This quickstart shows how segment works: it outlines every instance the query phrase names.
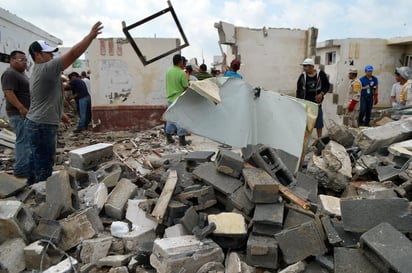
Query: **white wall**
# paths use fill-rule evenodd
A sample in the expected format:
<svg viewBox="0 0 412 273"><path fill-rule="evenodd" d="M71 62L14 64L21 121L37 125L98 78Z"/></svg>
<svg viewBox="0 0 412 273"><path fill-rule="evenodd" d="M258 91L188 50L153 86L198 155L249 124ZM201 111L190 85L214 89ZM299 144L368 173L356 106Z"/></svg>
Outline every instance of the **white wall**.
<svg viewBox="0 0 412 273"><path fill-rule="evenodd" d="M131 46L125 39L121 38L94 39L87 52L87 58L89 62L91 72L92 100L93 106L128 105L166 105L165 84L165 77L167 70L173 65L172 56L176 53L144 66ZM153 57L176 47L177 39L171 38L136 38L135 40L147 60L152 59Z"/></svg>

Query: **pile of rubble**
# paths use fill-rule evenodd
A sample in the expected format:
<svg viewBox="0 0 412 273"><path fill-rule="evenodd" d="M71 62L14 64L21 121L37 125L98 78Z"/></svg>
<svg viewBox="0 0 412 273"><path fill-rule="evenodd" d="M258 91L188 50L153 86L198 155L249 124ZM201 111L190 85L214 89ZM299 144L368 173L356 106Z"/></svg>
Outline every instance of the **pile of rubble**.
<svg viewBox="0 0 412 273"><path fill-rule="evenodd" d="M185 272L189 273L224 272L412 272L412 210L412 171L411 156L412 118L372 128L352 129L335 124L326 137L319 138L301 160L284 151L263 145L248 145L239 151L223 148L216 150L189 150L166 144L160 128L141 132L119 133L120 139L114 133L81 137L71 135L59 139L60 144L57 170L48 180L29 187L22 181L4 172L0 176L0 272L44 271L49 272Z"/></svg>

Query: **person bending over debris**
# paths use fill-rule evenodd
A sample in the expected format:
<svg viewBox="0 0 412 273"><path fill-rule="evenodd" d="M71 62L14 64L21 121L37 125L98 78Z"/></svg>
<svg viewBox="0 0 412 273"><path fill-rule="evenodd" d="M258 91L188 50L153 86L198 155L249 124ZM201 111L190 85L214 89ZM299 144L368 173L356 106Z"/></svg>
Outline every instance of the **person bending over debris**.
<svg viewBox="0 0 412 273"><path fill-rule="evenodd" d="M46 180L52 173L56 149L57 133L58 126L61 120L66 124L70 124L70 120L63 112L63 97L61 76L61 72L68 67L78 58L82 55L91 43L101 32L103 27L101 22L97 22L93 26L90 32L79 42L75 45L66 53L54 59L52 54L58 51L58 48L50 46L43 40L34 41L29 48L29 52L34 62L34 65L30 80L31 100L31 105L26 118L25 125L30 144L32 155L31 153L30 161L32 172L28 180L29 185L35 183Z"/></svg>

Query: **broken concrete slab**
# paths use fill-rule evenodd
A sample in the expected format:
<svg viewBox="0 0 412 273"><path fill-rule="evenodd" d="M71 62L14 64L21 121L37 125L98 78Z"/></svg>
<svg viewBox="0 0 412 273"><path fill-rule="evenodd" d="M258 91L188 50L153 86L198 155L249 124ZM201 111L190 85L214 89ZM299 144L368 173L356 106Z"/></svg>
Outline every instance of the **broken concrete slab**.
<svg viewBox="0 0 412 273"><path fill-rule="evenodd" d="M321 194L317 197L319 197L320 203L323 209L330 215L336 216L340 217L341 215L340 202L340 198L332 196Z"/></svg>
<svg viewBox="0 0 412 273"><path fill-rule="evenodd" d="M63 258L63 254L52 248L48 246L46 242L39 241L35 241L24 248L24 256L26 268L28 270L41 270L47 269L51 266L57 264Z"/></svg>
<svg viewBox="0 0 412 273"><path fill-rule="evenodd" d="M78 271L80 266L79 267L79 262L74 258L69 256L69 257L62 261L56 265L51 267L45 271L42 272L47 273L57 273L55 272L64 273L69 273L73 271L73 270Z"/></svg>
<svg viewBox="0 0 412 273"><path fill-rule="evenodd" d="M148 200L146 199L129 199L127 205L126 215L125 216L126 220L130 221L132 225L132 229L138 229L136 228L145 229L151 229L155 230L158 224L157 222L147 217L147 212L143 209L145 206L145 204L148 208Z"/></svg>
<svg viewBox="0 0 412 273"><path fill-rule="evenodd" d="M192 206L197 210L203 210L207 208L211 207L217 203L214 193L213 187L209 186L201 186L197 185L195 188L194 186L185 188L183 192L174 197L181 202L188 204Z"/></svg>
<svg viewBox="0 0 412 273"><path fill-rule="evenodd" d="M275 235L276 240L278 241L279 247L282 253L282 257L287 264L292 264L302 260L310 256L316 256L325 254L327 251L324 241L323 237L314 220L291 228L285 229Z"/></svg>
<svg viewBox="0 0 412 273"><path fill-rule="evenodd" d="M227 203L227 198L235 192L239 188L243 186L243 183L239 180L221 173L216 170L216 165L212 162L207 162L199 165L192 173L194 178L202 181L206 184L213 187L215 190L215 194L220 193L220 197L218 194L216 196L217 200L223 204Z"/></svg>
<svg viewBox="0 0 412 273"><path fill-rule="evenodd" d="M62 227L63 231L63 236L61 241L59 247L64 250L68 250L73 247L81 243L83 240L91 238L103 231L103 225L98 215L97 211L93 208L87 208L59 221Z"/></svg>
<svg viewBox="0 0 412 273"><path fill-rule="evenodd" d="M365 232L377 225L383 222L389 223L402 232L412 232L412 214L409 208L409 200L402 198L394 198L390 199L341 199L341 208L343 225L346 231L359 232Z"/></svg>
<svg viewBox="0 0 412 273"><path fill-rule="evenodd" d="M339 247L334 247L334 262L335 268L334 272L337 273L359 272L368 273L375 273L379 271L362 253L360 249L353 248Z"/></svg>
<svg viewBox="0 0 412 273"><path fill-rule="evenodd" d="M396 186L392 183L382 183L374 181L369 181L371 182L352 182L351 185L355 186L358 196L362 198L371 199L397 198L396 192L394 191L395 187Z"/></svg>
<svg viewBox="0 0 412 273"><path fill-rule="evenodd" d="M98 260L97 265L100 267L118 267L127 265L131 258L131 255L109 255Z"/></svg>
<svg viewBox="0 0 412 273"><path fill-rule="evenodd" d="M253 217L253 233L257 235L268 236L272 236L277 233L281 231L283 223L284 209L284 203L277 203L275 204L258 204L256 205Z"/></svg>
<svg viewBox="0 0 412 273"><path fill-rule="evenodd" d="M325 230L325 234L328 240L329 244L336 246L341 244L343 240L342 239L332 223L331 219L329 216L325 216L320 218L324 229Z"/></svg>
<svg viewBox="0 0 412 273"><path fill-rule="evenodd" d="M388 223L383 222L364 233L360 239L360 245L368 259L372 261L380 270L387 272L396 272L405 273L412 272L412 261L411 257L412 249L412 242L403 234Z"/></svg>
<svg viewBox="0 0 412 273"><path fill-rule="evenodd" d="M186 161L186 170L190 172L194 170L199 164L206 162L210 162L215 153L214 151L192 151L194 152L189 152L184 158L185 163Z"/></svg>
<svg viewBox="0 0 412 273"><path fill-rule="evenodd" d="M180 272L196 272L205 264L209 262L223 262L224 256L222 249L213 241L209 239L199 240L194 235L190 235L186 236L168 238L158 239L154 240L153 252L150 257L150 263L159 273Z"/></svg>
<svg viewBox="0 0 412 273"><path fill-rule="evenodd" d="M386 147L394 143L409 139L412 135L412 118L408 118L402 120L390 122L381 126L375 127L370 127L362 130L356 137L355 142L362 150L364 154L370 154L376 151L381 147Z"/></svg>
<svg viewBox="0 0 412 273"><path fill-rule="evenodd" d="M108 189L106 185L102 182L99 183L95 184L94 184L85 189L81 192L79 192L79 195L84 195L83 202L87 207L94 207L100 212L103 208L107 200L108 196Z"/></svg>
<svg viewBox="0 0 412 273"><path fill-rule="evenodd" d="M0 198L5 198L11 196L15 194L19 191L25 188L27 184L27 179L23 178L17 178L12 175L7 174L4 172L0 172Z"/></svg>
<svg viewBox="0 0 412 273"><path fill-rule="evenodd" d="M108 162L104 164L98 169L95 172L91 171L89 172L94 173L94 174L96 178L96 182L100 182L105 184L107 188L112 188L116 186L116 185L119 180L122 173L122 168L124 164L114 161L111 162Z"/></svg>
<svg viewBox="0 0 412 273"><path fill-rule="evenodd" d="M323 187L339 192L345 189L352 177L351 170L352 172L351 162L345 148L341 145L331 140L322 151L322 156L317 156L313 155L312 160L309 161L307 169L307 174L312 176L319 181L319 182Z"/></svg>
<svg viewBox="0 0 412 273"><path fill-rule="evenodd" d="M392 181L397 178L400 173L401 173L401 169L390 165L380 166L379 164L376 168L377 175L380 182L387 181Z"/></svg>
<svg viewBox="0 0 412 273"><path fill-rule="evenodd" d="M210 214L207 216L209 224L215 224L216 228L213 232L212 236L213 240L219 244L223 248L229 248L236 249L242 247L246 243L247 237L247 232L246 223L244 218L241 214L233 212L223 212L218 214Z"/></svg>
<svg viewBox="0 0 412 273"><path fill-rule="evenodd" d="M229 202L226 203L226 207L225 207L227 211L232 211L234 208L237 209L243 213L247 216L249 216L252 211L255 207L255 204L249 200L243 187L239 187L234 193L229 196Z"/></svg>
<svg viewBox="0 0 412 273"><path fill-rule="evenodd" d="M57 245L60 241L62 236L62 228L59 223L58 221L47 219L41 219L40 218L39 223L32 233L32 239L39 240L46 240L51 242Z"/></svg>

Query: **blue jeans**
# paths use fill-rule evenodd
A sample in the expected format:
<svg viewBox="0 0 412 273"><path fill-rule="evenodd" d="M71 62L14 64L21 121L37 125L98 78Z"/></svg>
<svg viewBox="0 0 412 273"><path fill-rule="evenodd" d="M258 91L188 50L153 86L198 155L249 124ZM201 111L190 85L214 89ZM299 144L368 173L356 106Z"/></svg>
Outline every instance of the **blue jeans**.
<svg viewBox="0 0 412 273"><path fill-rule="evenodd" d="M184 136L186 135L186 131L181 127L171 122L167 122L166 125L165 130L166 134L174 135L176 132L178 136ZM172 103L173 102L168 102L168 106L170 106Z"/></svg>
<svg viewBox="0 0 412 273"><path fill-rule="evenodd" d="M79 98L78 105L78 109L80 118L79 120L78 129L82 130L86 130L90 121L91 117L91 100L90 96L87 96L80 99Z"/></svg>
<svg viewBox="0 0 412 273"><path fill-rule="evenodd" d="M29 157L31 152L29 140L27 135L25 131L24 123L24 119L19 115L13 115L8 117L10 125L16 135L15 150L15 155L14 174L15 176L24 177L29 177L31 172L30 163Z"/></svg>
<svg viewBox="0 0 412 273"><path fill-rule="evenodd" d="M26 130L30 143L31 151L30 164L32 168L32 173L29 179L28 183L31 184L46 180L52 174L55 157L58 125L44 124L34 122L26 118L25 125Z"/></svg>
<svg viewBox="0 0 412 273"><path fill-rule="evenodd" d="M318 106L318 113L314 128L322 128L324 127L323 116L322 106L320 103Z"/></svg>
<svg viewBox="0 0 412 273"><path fill-rule="evenodd" d="M369 126L370 119L374 101L372 95L368 96L361 96L360 101L360 110L358 120L358 125L361 126Z"/></svg>

